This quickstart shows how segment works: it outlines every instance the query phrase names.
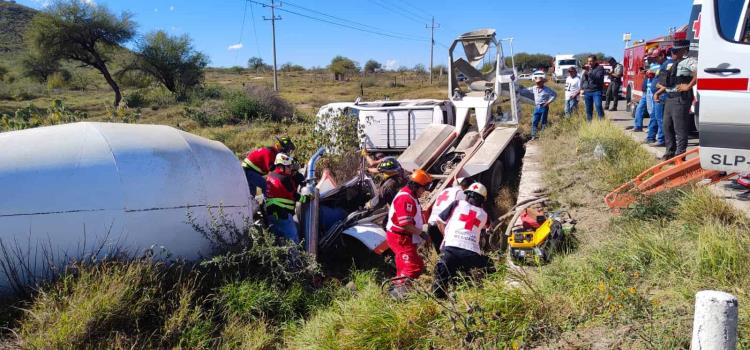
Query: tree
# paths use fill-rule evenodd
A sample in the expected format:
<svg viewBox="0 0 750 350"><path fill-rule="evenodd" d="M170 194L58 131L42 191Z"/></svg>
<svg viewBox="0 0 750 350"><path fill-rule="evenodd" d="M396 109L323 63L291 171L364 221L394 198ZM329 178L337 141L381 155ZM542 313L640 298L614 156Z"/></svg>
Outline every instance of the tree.
<svg viewBox="0 0 750 350"><path fill-rule="evenodd" d="M23 75L36 80L41 83L45 82L49 76L60 69L60 65L59 60L54 59L39 53L34 50L30 50L21 58L20 63L23 70Z"/></svg>
<svg viewBox="0 0 750 350"><path fill-rule="evenodd" d="M418 75L423 75L427 74L427 71L424 65L422 64L417 64L413 67L413 71Z"/></svg>
<svg viewBox="0 0 750 350"><path fill-rule="evenodd" d="M264 63L263 59L258 57L251 57L248 61L247 65L249 69L258 73L267 71L272 69L270 65Z"/></svg>
<svg viewBox="0 0 750 350"><path fill-rule="evenodd" d="M378 62L374 60L370 59L365 64L364 69L366 73L373 73L377 70L381 69L382 67L381 63Z"/></svg>
<svg viewBox="0 0 750 350"><path fill-rule="evenodd" d="M339 55L334 57L331 62L328 68L333 74L335 80L341 80L345 79L347 75L355 74L359 72L360 69L356 62L348 58Z"/></svg>
<svg viewBox="0 0 750 350"><path fill-rule="evenodd" d="M305 69L303 66L291 63L292 62L287 62L280 67L281 72L295 72L304 71Z"/></svg>
<svg viewBox="0 0 750 350"><path fill-rule="evenodd" d="M171 36L163 31L158 31L148 34L139 44L136 51L137 58L132 67L146 73L154 78L170 91L176 95L178 99L183 99L189 90L203 83L204 75L204 70L209 61L206 55L195 50L192 45L191 40L187 35L177 36Z"/></svg>
<svg viewBox="0 0 750 350"><path fill-rule="evenodd" d="M113 14L103 5L97 5L79 0L58 0L35 16L28 28L27 37L27 44L42 56L54 61L67 60L76 61L99 71L115 93L114 106L118 105L122 98L119 86L115 81L107 66L111 58L111 54L134 37L136 25L130 13L123 12L119 17Z"/></svg>

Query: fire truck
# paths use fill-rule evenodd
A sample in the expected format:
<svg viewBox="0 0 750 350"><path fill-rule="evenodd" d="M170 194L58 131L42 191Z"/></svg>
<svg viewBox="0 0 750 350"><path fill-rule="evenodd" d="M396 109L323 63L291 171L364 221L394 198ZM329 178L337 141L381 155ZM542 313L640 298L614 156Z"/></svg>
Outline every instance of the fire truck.
<svg viewBox="0 0 750 350"><path fill-rule="evenodd" d="M674 41L687 39L691 41L690 50L687 56L698 57L698 44L703 0L693 0L692 8L690 18L687 24L674 30L670 30L669 34L652 39L647 41L643 40L636 41L632 45L626 46L622 63L624 68L623 81L621 90L621 94L625 97L628 106L635 112L635 108L643 94L641 90L647 67L646 54L651 48L657 48L668 49L672 47ZM691 110L694 116L695 128L697 131L698 121L698 91L694 91L696 99Z"/></svg>
<svg viewBox="0 0 750 350"><path fill-rule="evenodd" d="M637 105L643 95L641 90L648 64L646 61L646 55L649 50L653 48L658 48L667 49L671 48L675 40L683 40L687 38L687 25L670 34L649 40L640 40L625 48L623 62L623 78L621 92L626 99L629 106L633 107Z"/></svg>

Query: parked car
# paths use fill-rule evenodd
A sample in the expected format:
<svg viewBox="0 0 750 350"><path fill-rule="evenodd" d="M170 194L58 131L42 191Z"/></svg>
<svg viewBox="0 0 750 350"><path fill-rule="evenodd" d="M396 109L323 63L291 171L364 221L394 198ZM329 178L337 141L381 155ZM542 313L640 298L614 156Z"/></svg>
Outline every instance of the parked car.
<svg viewBox="0 0 750 350"><path fill-rule="evenodd" d="M531 74L523 73L518 76L518 80L531 80Z"/></svg>
<svg viewBox="0 0 750 350"><path fill-rule="evenodd" d="M543 71L539 70L534 72L533 72L530 77L531 80L533 80L537 78L537 77L541 77L546 78L546 73Z"/></svg>

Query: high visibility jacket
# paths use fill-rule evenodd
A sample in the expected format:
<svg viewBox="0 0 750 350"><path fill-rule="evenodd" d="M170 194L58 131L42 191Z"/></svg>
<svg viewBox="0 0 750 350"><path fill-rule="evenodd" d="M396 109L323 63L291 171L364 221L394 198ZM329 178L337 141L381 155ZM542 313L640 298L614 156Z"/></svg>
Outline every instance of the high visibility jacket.
<svg viewBox="0 0 750 350"><path fill-rule="evenodd" d="M262 175L266 175L269 172L272 165L278 152L275 148L271 147L262 147L247 153L246 157L242 163L243 168L249 168L254 170Z"/></svg>
<svg viewBox="0 0 750 350"><path fill-rule="evenodd" d="M265 195L266 199L266 210L272 214L276 212L281 211L286 213L294 211L296 201L299 197L296 191L297 185L294 176L281 174L279 171L273 171L266 176L266 191Z"/></svg>
<svg viewBox="0 0 750 350"><path fill-rule="evenodd" d="M444 210L454 202L457 200L465 199L465 194L463 188L460 186L454 186L445 189L439 194L432 208L432 211L428 220L429 225L435 225L440 214Z"/></svg>
<svg viewBox="0 0 750 350"><path fill-rule="evenodd" d="M395 197L389 209L389 214L386 226L386 231L398 234L410 234L402 228L404 227L402 226L413 225L420 229L423 226L422 211L419 201L415 198L413 193L408 187L404 187Z"/></svg>
<svg viewBox="0 0 750 350"><path fill-rule="evenodd" d="M482 254L480 246L480 236L483 229L487 226L488 216L485 210L480 207L475 206L464 200L460 200L454 202L439 215L438 221L446 224L443 242L443 247L456 247Z"/></svg>

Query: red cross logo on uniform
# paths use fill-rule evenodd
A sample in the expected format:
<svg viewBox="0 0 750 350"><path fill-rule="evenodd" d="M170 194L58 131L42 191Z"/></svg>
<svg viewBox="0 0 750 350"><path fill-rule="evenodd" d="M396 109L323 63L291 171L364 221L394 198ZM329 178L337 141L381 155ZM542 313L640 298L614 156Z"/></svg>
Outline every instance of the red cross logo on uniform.
<svg viewBox="0 0 750 350"><path fill-rule="evenodd" d="M472 230L474 227L478 227L479 226L481 222L477 217L477 212L470 210L468 214L462 214L459 216L459 220L466 223L464 228L468 230Z"/></svg>
<svg viewBox="0 0 750 350"><path fill-rule="evenodd" d="M448 191L443 191L439 197L438 196L436 205L440 206L444 201L448 200L449 196L447 192Z"/></svg>
<svg viewBox="0 0 750 350"><path fill-rule="evenodd" d="M702 13L700 13L698 17L693 23L692 28L694 33L694 37L695 39L699 39L700 35L701 25L701 19Z"/></svg>

